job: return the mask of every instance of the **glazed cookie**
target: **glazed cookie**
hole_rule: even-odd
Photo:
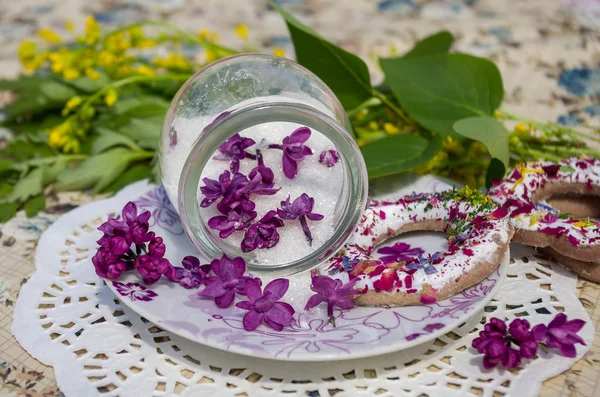
[[[546,252],[556,257],[560,263],[587,278],[599,272],[589,272],[600,258],[600,223],[591,219],[579,219],[582,217],[597,216],[599,210],[595,205],[600,194],[600,160],[572,158],[557,163],[545,162],[523,164],[518,167],[505,179],[494,186],[489,193],[493,200],[509,212],[515,231],[514,241],[536,247],[547,247]],[[561,213],[556,207],[573,213],[580,218],[574,218],[572,214]]]
[[[357,278],[355,288],[363,289],[365,293],[355,297],[357,304],[371,306],[396,305],[409,305],[434,302],[445,299],[479,282],[496,269],[506,254],[513,231],[505,211],[494,204],[489,197],[483,196],[481,192],[465,188],[458,190],[449,190],[444,192],[406,196],[396,201],[372,201],[365,212],[356,230],[344,247],[329,263],[325,273],[344,282]],[[389,238],[408,231],[445,231],[449,237],[447,250],[426,257],[420,255],[406,262],[386,263],[372,256],[375,246]]]

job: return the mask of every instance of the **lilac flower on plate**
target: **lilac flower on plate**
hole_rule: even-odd
[[[330,149],[332,150],[326,150],[320,153],[319,160],[320,163],[328,167],[329,168],[335,166],[336,163],[340,160],[340,156],[336,150]]]
[[[307,146],[305,144],[311,135],[311,130],[307,127],[301,127],[292,132],[292,134],[284,138],[281,145],[275,144],[268,145],[270,149],[279,149],[283,151],[282,161],[284,174],[289,179],[293,179],[296,175],[298,171],[298,163],[304,160],[306,156],[312,155],[312,150]]]
[[[198,296],[214,298],[216,305],[221,308],[229,307],[233,303],[236,293],[244,295],[245,281],[251,277],[243,276],[246,269],[245,261],[240,257],[230,258],[224,254],[220,260],[216,259],[211,262],[210,267],[215,276],[210,276],[205,279],[206,288],[198,293]]]
[[[558,313],[552,321],[547,326],[543,324],[539,324],[532,328],[532,332],[534,339],[539,342],[545,342],[548,347],[559,349],[562,355],[569,357],[576,357],[576,353],[575,344],[579,344],[586,345],[584,341],[577,333],[584,326],[585,321],[578,319],[567,321],[567,316],[563,313]]]
[[[121,296],[127,296],[133,301],[150,301],[159,294],[137,283],[126,283],[115,281],[113,281],[113,285],[117,291]]]
[[[306,217],[312,221],[319,221],[323,219],[323,215],[314,213],[312,212],[314,205],[314,199],[305,193],[294,200],[291,204],[289,195],[286,200],[280,202],[281,208],[277,210],[279,217],[285,220],[294,220],[298,219],[309,244],[312,244],[312,236],[306,220]]]
[[[399,242],[394,245],[380,248],[377,252],[384,255],[379,258],[381,260],[386,264],[392,263],[405,262],[415,257],[420,254],[426,253],[420,248],[413,248],[408,244]]]
[[[311,274],[312,281],[311,290],[316,293],[310,297],[305,306],[305,311],[313,308],[323,302],[327,302],[327,312],[329,317],[332,318],[334,306],[343,309],[350,309],[354,307],[355,303],[351,296],[361,294],[364,292],[353,288],[358,279],[356,277],[344,285],[340,279],[333,279],[327,276],[319,275],[313,270]]]
[[[253,331],[262,323],[277,331],[281,331],[286,326],[290,324],[294,321],[293,316],[295,312],[291,305],[287,303],[279,301],[285,294],[289,287],[289,279],[276,279],[268,283],[262,292],[259,281],[255,279],[249,278],[245,281],[245,291],[248,301],[237,302],[236,307],[249,311],[244,315],[243,322],[244,329],[248,331]]]
[[[245,229],[250,223],[250,222],[256,218],[257,214],[254,210],[255,206],[254,202],[247,200],[242,200],[229,204],[224,204],[223,202],[219,204],[219,209],[224,215],[215,216],[208,220],[208,225],[213,229],[219,231],[219,237],[226,238],[236,231]]]
[[[184,287],[189,289],[192,288],[197,288],[203,283],[211,269],[210,265],[201,265],[199,259],[193,256],[187,256],[183,258],[182,263],[183,267],[175,267],[175,273],[174,280]]]
[[[412,262],[405,266],[405,269],[410,270],[424,269],[427,274],[432,274],[437,272],[437,270],[434,266],[435,262],[440,258],[442,252],[437,252],[432,255],[430,254],[426,257],[421,254],[422,253],[417,254],[417,260],[414,262]]]
[[[213,157],[216,160],[231,161],[230,169],[233,174],[239,172],[240,160],[247,158],[254,159],[256,155],[246,152],[246,149],[254,145],[255,141],[249,138],[242,138],[239,134],[235,134],[221,145],[218,150],[221,153]]]
[[[251,226],[246,232],[241,244],[241,248],[243,252],[249,252],[257,249],[266,249],[274,247],[279,241],[280,236],[276,229],[284,226],[283,221],[277,217],[277,211],[271,210],[260,220]]]
[[[135,267],[142,277],[144,282],[145,283],[150,285],[156,283],[162,275],[166,275],[168,278],[172,278],[173,268],[169,261],[165,258],[152,256],[148,254],[138,256],[135,260]]]

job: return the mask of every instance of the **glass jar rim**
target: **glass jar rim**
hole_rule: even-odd
[[[212,234],[200,216],[198,195],[202,171],[211,157],[225,140],[237,133],[250,127],[268,122],[290,122],[305,125],[323,134],[334,144],[341,158],[340,164],[344,166],[345,183],[349,184],[348,192],[349,198],[342,203],[341,218],[336,223],[334,233],[321,246],[302,258],[281,264],[261,264],[248,262],[247,266],[250,271],[257,271],[280,275],[288,275],[311,269],[329,258],[341,248],[356,227],[367,204],[368,180],[365,162],[353,136],[343,127],[339,121],[313,107],[302,104],[282,102],[271,102],[247,105],[223,115],[205,130],[195,142],[184,164],[178,187],[178,206],[185,232],[196,249],[210,258],[216,258],[223,254],[223,250],[217,245],[218,238]]]

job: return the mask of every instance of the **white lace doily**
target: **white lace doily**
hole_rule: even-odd
[[[161,330],[123,305],[98,277],[89,274],[90,259],[95,250],[93,231],[109,213],[120,211],[125,202],[135,199],[151,186],[142,182],[130,186],[111,199],[95,202],[76,209],[57,220],[40,239],[36,256],[36,272],[22,288],[15,308],[12,332],[23,347],[37,359],[54,367],[58,385],[66,396],[209,396],[213,397],[294,395],[327,397],[358,396],[486,396],[509,395],[523,397],[537,395],[543,381],[566,370],[587,351],[593,339],[594,330],[588,315],[575,295],[576,277],[560,267],[534,255],[533,250],[516,245],[512,246],[512,258],[508,277],[497,296],[484,311],[453,331],[431,342],[400,352],[366,359],[321,363],[298,363],[265,360],[241,356],[199,345]],[[509,319],[517,316],[529,319],[532,324],[548,323],[557,311],[564,311],[571,318],[581,318],[587,323],[580,333],[588,347],[577,345],[578,358],[571,359],[540,351],[541,358],[526,360],[524,368],[509,371],[501,369],[485,371],[480,367],[481,359],[470,346],[486,317],[494,316]]]

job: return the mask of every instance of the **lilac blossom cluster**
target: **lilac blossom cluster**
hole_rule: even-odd
[[[308,242],[312,244],[312,237],[307,220],[318,221],[323,220],[323,215],[313,213],[314,199],[305,193],[291,201],[290,197],[280,203],[281,207],[267,212],[262,218],[257,221],[256,203],[251,199],[257,195],[274,195],[281,189],[274,186],[275,175],[272,169],[265,165],[261,152],[257,149],[254,155],[246,150],[255,145],[255,141],[236,134],[219,146],[219,154],[213,158],[217,160],[230,161],[229,170],[224,170],[217,180],[203,178],[204,186],[199,187],[204,197],[200,204],[204,209],[217,202],[217,209],[220,214],[209,219],[208,226],[219,232],[219,237],[226,238],[235,232],[244,231],[244,237],[241,243],[241,251],[248,252],[258,249],[268,249],[278,244],[280,237],[278,228],[284,227],[284,221],[299,221]],[[298,164],[314,152],[305,144],[312,134],[308,127],[300,127],[284,138],[282,144],[270,144],[267,148],[282,150],[282,166],[284,175],[291,180],[298,174]],[[320,162],[328,167],[332,167],[340,159],[335,149],[321,153]],[[240,162],[245,159],[256,160],[258,164],[246,175],[239,172]]]

